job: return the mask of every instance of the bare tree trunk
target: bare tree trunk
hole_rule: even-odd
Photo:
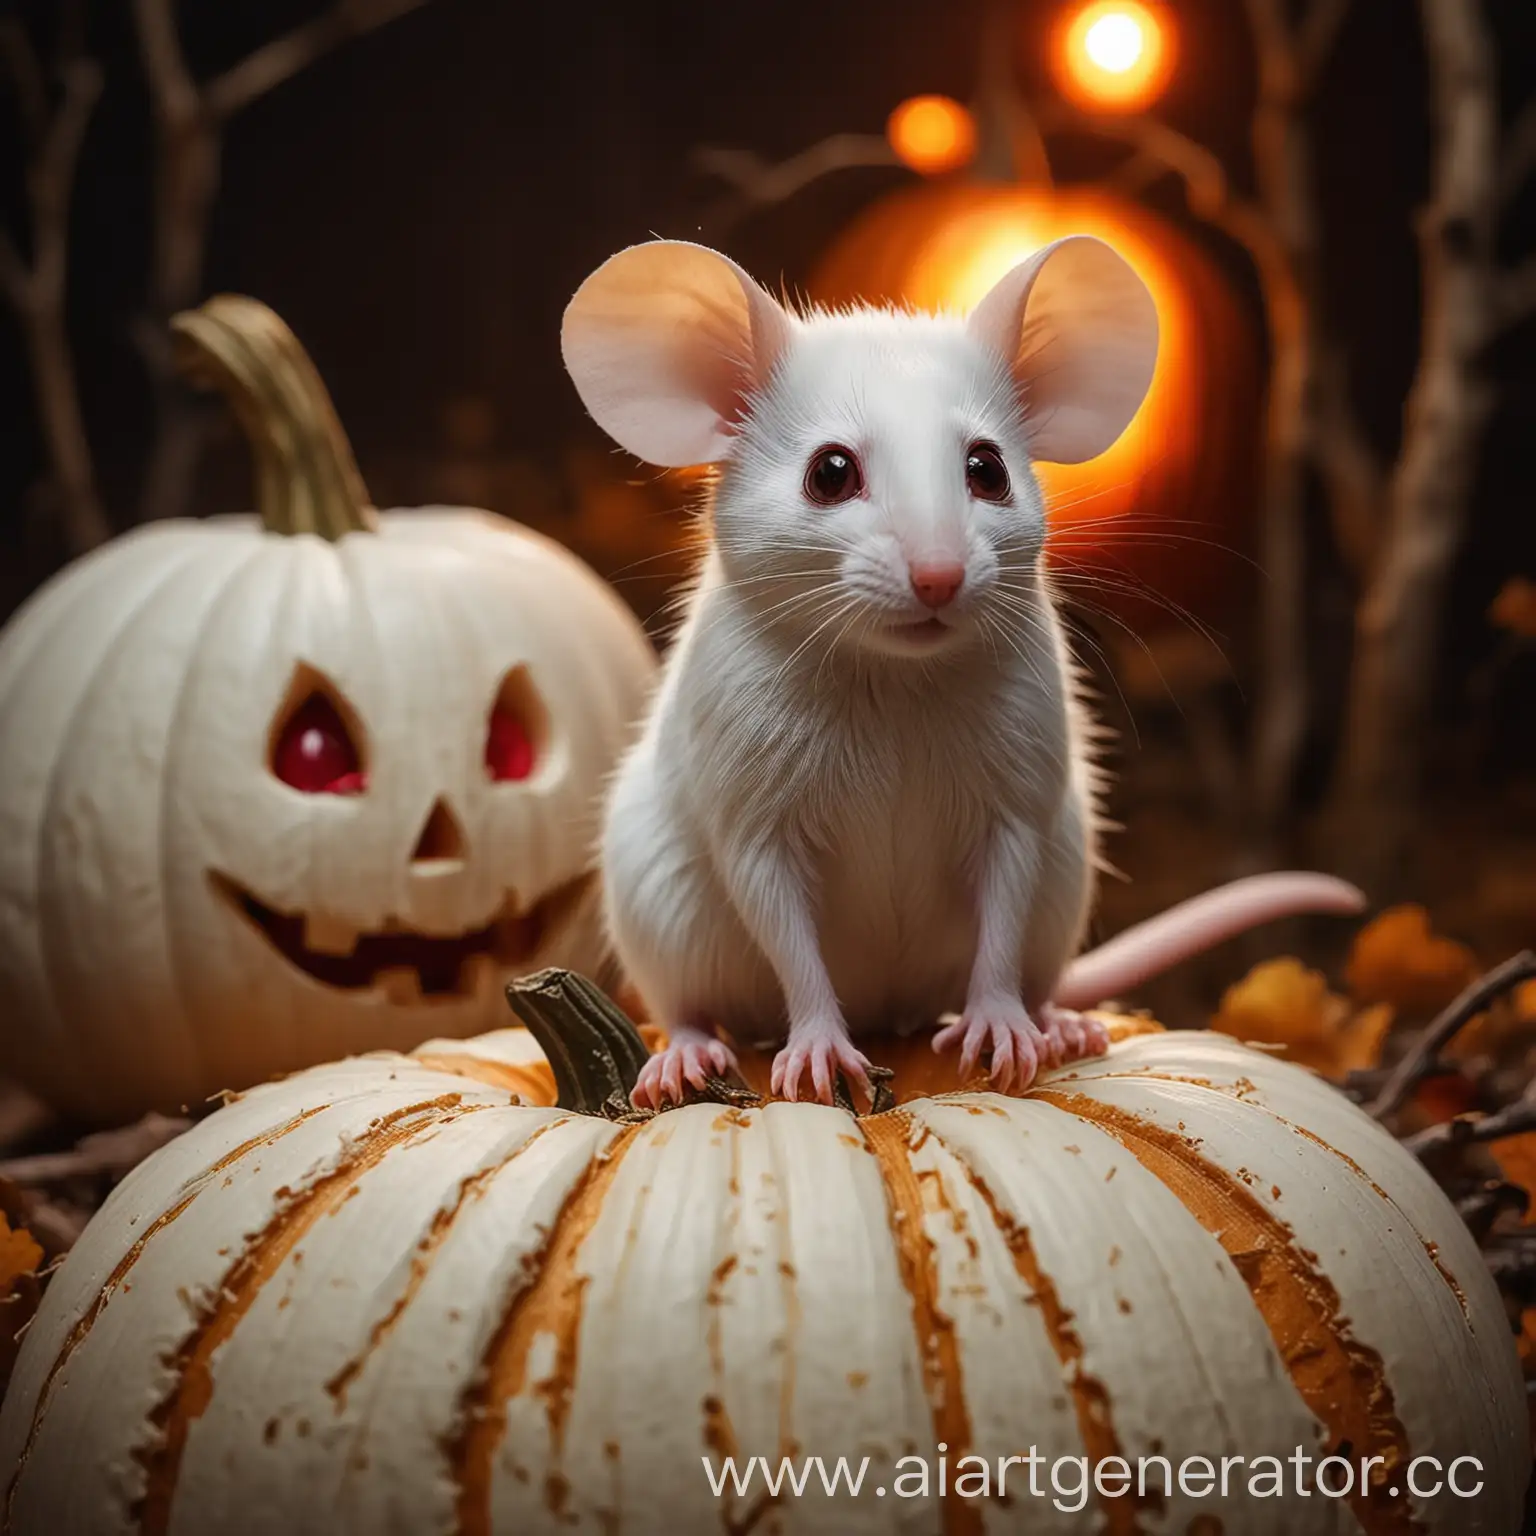
[[[140,517],[145,520],[185,516],[191,506],[206,417],[204,406],[187,388],[173,366],[168,323],[173,314],[195,305],[201,296],[209,219],[219,187],[223,130],[182,57],[173,0],[133,0],[142,62],[151,91],[157,141],[149,290],[146,311],[135,329],[153,387],[156,428],[141,486]]]
[[[210,216],[219,191],[224,134],[228,121],[252,102],[337,47],[417,7],[424,0],[338,0],[329,10],[262,46],[218,77],[200,84],[192,76],[181,49],[174,0],[132,0],[141,58],[150,89],[157,131],[157,157],[150,289],[146,311],[137,328],[139,344],[154,388],[157,428],[142,482],[141,515],[145,520],[184,516],[190,509],[208,424],[216,413],[181,382],[172,361],[168,323],[171,317],[201,300]]]
[[[1305,516],[1315,394],[1313,333],[1315,305],[1316,230],[1307,138],[1293,107],[1293,91],[1276,77],[1286,73],[1285,56],[1271,52],[1260,71],[1270,82],[1262,88],[1253,135],[1259,191],[1275,234],[1279,260],[1272,259],[1264,279],[1271,351],[1259,547],[1262,576],[1260,599],[1260,693],[1252,745],[1253,854],[1265,863],[1273,861],[1275,843],[1284,833],[1298,758],[1310,717],[1305,615],[1306,585]]]
[[[1494,249],[1499,186],[1497,78],[1493,42],[1476,0],[1421,0],[1436,136],[1432,200],[1420,224],[1424,313],[1420,364],[1406,409],[1404,445],[1392,480],[1387,535],[1358,607],[1345,748],[1332,806],[1337,826],[1347,830],[1351,870],[1381,900],[1400,892],[1408,874],[1446,587],[1467,522],[1481,442],[1497,398],[1480,358],[1497,329],[1499,288]]]
[[[1243,866],[1269,863],[1278,855],[1292,814],[1295,773],[1312,714],[1308,646],[1306,517],[1311,476],[1316,471],[1327,492],[1335,539],[1352,569],[1361,567],[1381,519],[1383,471],[1354,411],[1342,350],[1332,332],[1323,298],[1321,240],[1307,111],[1353,0],[1312,0],[1299,11],[1285,0],[1245,0],[1260,74],[1251,135],[1258,195],[1253,201],[1234,193],[1222,165],[1208,149],[1152,117],[1107,117],[1090,120],[1088,130],[1122,140],[1136,151],[1113,177],[1113,184],[1131,194],[1168,171],[1184,180],[1191,212],[1224,231],[1250,253],[1260,282],[1272,363],[1266,410],[1265,467],[1258,508],[1263,585],[1259,621],[1261,694],[1251,739],[1247,781],[1249,845],[1238,853]]]
[[[81,414],[62,292],[56,297],[38,298],[22,320],[33,377],[40,426],[59,495],[58,508],[68,549],[75,554],[83,553],[108,539],[111,531],[95,485],[92,454]]]
[[[1263,241],[1250,240],[1265,292],[1272,360],[1266,431],[1265,481],[1261,504],[1260,695],[1252,743],[1251,776],[1253,857],[1266,864],[1278,857],[1292,812],[1295,775],[1312,714],[1309,655],[1306,517],[1311,472],[1316,469],[1327,487],[1339,544],[1357,551],[1367,542],[1374,517],[1369,449],[1356,425],[1345,374],[1329,325],[1323,293],[1320,219],[1306,110],[1350,7],[1350,0],[1317,0],[1295,21],[1283,0],[1247,0],[1259,69],[1259,85],[1251,136],[1258,192],[1266,226]]]
[[[71,553],[80,554],[109,538],[111,530],[97,492],[92,455],[81,412],[67,318],[69,214],[79,154],[102,84],[100,68],[88,58],[69,59],[61,68],[62,94],[56,109],[49,109],[48,87],[37,55],[18,21],[7,19],[2,37],[5,59],[13,76],[30,149],[26,171],[27,200],[31,219],[31,261],[24,260],[16,243],[0,232],[0,288],[13,308],[27,348],[38,415],[66,542]]]

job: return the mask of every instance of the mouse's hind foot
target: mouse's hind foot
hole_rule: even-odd
[[[1102,1055],[1107,1051],[1109,1043],[1108,1031],[1102,1021],[1090,1015],[1047,1002],[1034,1012],[1048,1043],[1052,1064],[1063,1064],[1086,1057]]]

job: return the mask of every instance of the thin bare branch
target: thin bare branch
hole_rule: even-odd
[[[1037,116],[1042,131],[1083,134],[1124,144],[1133,153],[1106,179],[1118,188],[1142,190],[1163,175],[1174,175],[1184,183],[1191,212],[1207,222],[1220,222],[1239,204],[1222,161],[1206,146],[1153,117],[1086,114],[1064,101],[1041,103]]]
[[[183,55],[177,25],[174,0],[132,0],[141,60],[148,83],[155,114],[162,124],[184,124],[195,120],[201,108],[199,93]]]
[[[1294,108],[1313,93],[1335,50],[1339,34],[1352,9],[1354,0],[1312,0],[1299,21],[1293,21],[1286,0],[1245,0],[1250,29],[1254,37],[1263,84],[1263,95]]]
[[[1536,1129],[1536,1099],[1527,1096],[1491,1114],[1465,1114],[1433,1125],[1405,1139],[1403,1144],[1421,1159],[1440,1150],[1490,1142],[1528,1133]]]
[[[146,312],[133,329],[155,389],[157,428],[142,480],[141,505],[144,517],[175,517],[186,510],[195,478],[207,416],[173,377],[166,325],[171,315],[196,303],[203,291],[208,227],[221,179],[224,132],[229,119],[342,44],[418,8],[426,0],[336,0],[317,16],[263,45],[214,78],[200,83],[188,68],[177,31],[176,0],[133,0],[144,68],[154,102],[157,124],[154,223]]]
[[[747,151],[705,148],[694,151],[695,164],[736,188],[736,196],[722,201],[709,215],[710,223],[727,224],[754,208],[779,204],[828,173],[851,168],[890,166],[900,163],[882,136],[844,133],[830,136],[782,162],[770,163]]]
[[[103,1175],[120,1178],[142,1160],[184,1132],[193,1122],[183,1117],[170,1117],[152,1113],[129,1125],[85,1136],[71,1150],[0,1161],[0,1177],[23,1187],[49,1185],[80,1177]]]
[[[27,175],[36,222],[34,241],[40,263],[45,244],[56,240],[61,247],[65,242],[68,204],[72,193],[76,166],[89,123],[103,86],[103,70],[94,60],[82,58],[71,61],[63,70],[63,97],[39,156]]]
[[[39,426],[44,440],[60,521],[69,549],[80,554],[102,542],[111,531],[95,490],[92,458],[82,419],[65,312],[70,208],[78,160],[102,85],[102,71],[94,59],[68,55],[58,66],[60,89],[56,105],[49,106],[41,66],[24,33],[12,32],[4,51],[23,95],[33,97],[23,114],[37,117],[37,89],[44,90],[42,133],[29,135],[32,149],[24,172],[30,227],[26,253],[18,240],[0,231],[0,291],[14,308],[31,365]]]
[[[1516,955],[1468,986],[1420,1035],[1413,1048],[1396,1067],[1378,1096],[1368,1107],[1368,1112],[1378,1121],[1395,1112],[1429,1073],[1444,1048],[1465,1025],[1497,999],[1524,981],[1536,976],[1536,951],[1525,950]]]
[[[420,6],[425,0],[375,0],[371,3],[343,0],[321,15],[262,46],[222,74],[208,81],[202,93],[209,112],[219,121],[225,121],[347,41],[360,36]]]
[[[1333,55],[1339,34],[1353,7],[1353,0],[1313,0],[1296,36],[1296,66],[1301,89],[1308,94],[1314,89]]]
[[[1288,13],[1286,0],[1244,0],[1250,28],[1256,42],[1261,69],[1266,60],[1284,60],[1288,65],[1293,62],[1297,43],[1297,34]]]
[[[7,17],[0,21],[0,54],[15,90],[19,117],[30,149],[35,152],[46,136],[50,117],[47,85],[38,55],[19,17]]]
[[[0,1080],[0,1151],[8,1152],[51,1125],[57,1119],[52,1109],[40,1099],[14,1082]]]

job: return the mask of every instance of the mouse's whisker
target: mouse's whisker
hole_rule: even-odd
[[[807,591],[796,593],[764,609],[735,610],[737,621],[745,620],[750,634],[760,636],[791,615],[802,620],[817,618],[828,606],[838,603],[843,595],[838,583],[829,582]]]
[[[750,611],[750,615],[759,633],[770,619],[786,617],[801,607],[813,605],[818,599],[825,600],[830,596],[834,598],[841,596],[840,584],[829,583],[810,591],[795,594],[764,609]]]
[[[1152,588],[1133,581],[1117,582],[1108,578],[1080,578],[1059,584],[1063,601],[1111,620],[1129,633],[1135,633],[1120,617],[1097,605],[1090,603],[1078,594],[1083,590],[1103,592],[1108,595],[1131,596],[1148,602],[1166,612],[1182,626],[1203,640],[1227,661],[1233,680],[1237,681],[1235,669],[1231,666],[1221,635],[1185,606]]]
[[[1040,669],[1036,650],[1024,647],[1011,626],[992,615],[983,615],[982,620],[983,627],[990,627],[1014,653],[1023,664],[1037,683],[1044,685],[1044,679]],[[1035,633],[1037,637],[1045,632],[1037,617],[1031,613],[1010,603],[1006,599],[998,605],[1007,613],[1019,620],[1023,627]]]
[[[749,598],[745,605],[735,603],[727,610],[716,610],[708,615],[705,622],[719,622],[729,614],[734,622],[743,623],[748,632],[755,636],[762,635],[774,620],[781,620],[797,614],[797,610],[810,610],[799,616],[812,617],[818,610],[818,604],[839,593],[840,582],[824,581],[813,587],[797,591],[763,608],[753,607]]]
[[[851,628],[860,621],[861,614],[857,604],[848,603],[849,615],[846,623],[827,644],[813,680],[813,689],[819,686],[823,669],[830,658],[842,644]]]
[[[796,647],[783,662],[776,673],[773,686],[777,687],[787,673],[798,659],[816,640],[823,632],[840,618],[845,610],[843,604],[837,604],[829,616],[816,626]]]
[[[1183,551],[1192,547],[1212,550],[1229,557],[1257,572],[1262,572],[1262,566],[1253,557],[1219,541],[1193,535],[1158,533],[1149,531],[1118,534],[1111,540],[1057,538],[1048,541],[1046,547],[1049,554],[1057,559],[1081,559],[1077,551],[1090,551],[1096,558],[1090,560],[1082,559],[1080,563],[1096,567],[1120,549],[1143,549]]]

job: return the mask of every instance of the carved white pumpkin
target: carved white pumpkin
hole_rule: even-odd
[[[0,1064],[69,1113],[104,1120],[169,1109],[342,1054],[476,1032],[502,1022],[507,977],[550,962],[600,966],[599,929],[589,874],[595,804],[654,674],[654,653],[632,613],[586,565],[551,541],[490,514],[453,508],[373,513],[319,378],[281,321],[251,300],[219,299],[180,322],[185,343],[231,393],[256,451],[259,515],[145,525],[68,568],[15,617],[0,639]]]
[[[450,1532],[526,1536],[572,1531],[972,1532],[1513,1533],[1530,1461],[1523,1389],[1508,1322],[1470,1234],[1417,1162],[1348,1101],[1302,1070],[1213,1034],[1126,1034],[1104,1058],[1048,1073],[1022,1101],[974,1091],[911,1099],[872,1117],[809,1104],[692,1105],[637,1124],[515,1102],[507,1088],[540,1094],[538,1050],[523,1030],[325,1066],[249,1093],[143,1164],[114,1194],[51,1283],[0,1415],[0,1496],[16,1536],[251,1536]],[[1198,1463],[1160,1499],[1052,1497],[1055,1458],[1246,1457],[1225,1494],[1204,1491]],[[705,1460],[870,1457],[859,1499],[810,1487],[769,1507],[763,1485],[712,1495]],[[1249,1470],[1296,1453],[1351,1462],[1356,1492],[1326,1496],[1252,1497]],[[586,1110],[639,1067],[571,1035],[552,1054],[564,1101]],[[1420,1455],[1478,1458],[1456,1476],[1477,1498],[1409,1492],[1407,1464]],[[1010,1500],[996,1498],[998,1461],[1034,1448],[1046,1497],[1030,1497],[1028,1468],[1013,1465]]]

